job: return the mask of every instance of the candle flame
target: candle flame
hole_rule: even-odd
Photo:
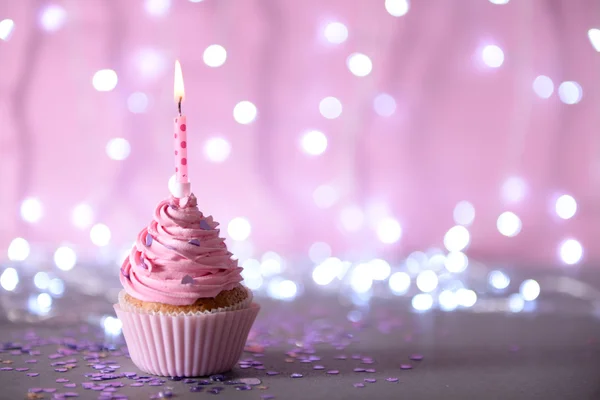
[[[176,103],[178,103],[184,99],[185,97],[184,85],[180,61],[176,59],[175,65],[174,88],[174,98]]]

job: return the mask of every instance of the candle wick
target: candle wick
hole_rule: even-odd
[[[180,97],[178,103],[178,108],[179,116],[183,115],[182,114],[181,107],[182,101],[182,97]]]

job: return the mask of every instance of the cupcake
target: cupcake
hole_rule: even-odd
[[[144,372],[156,375],[185,377],[210,375],[230,370],[236,363],[241,355],[249,332],[259,310],[259,306],[252,302],[252,292],[242,285],[241,268],[233,258],[223,239],[219,237],[218,223],[198,210],[196,197],[192,194],[181,198],[172,197],[159,203],[155,211],[153,221],[139,233],[136,241],[129,255],[122,264],[120,280],[124,288],[119,295],[119,303],[114,305],[117,315],[123,323],[123,332],[133,363]]]

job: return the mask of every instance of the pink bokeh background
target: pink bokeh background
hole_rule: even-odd
[[[498,6],[486,0],[447,1],[443,0],[413,1],[405,16],[390,16],[382,0],[318,0],[170,1],[164,15],[149,14],[147,1],[4,1],[0,1],[0,20],[11,18],[16,25],[8,40],[0,42],[0,210],[0,254],[5,254],[11,240],[20,235],[46,251],[68,242],[83,259],[97,252],[87,233],[71,224],[71,214],[77,203],[88,202],[95,211],[94,220],[111,228],[113,248],[126,247],[149,221],[156,203],[168,195],[167,181],[173,173],[172,126],[176,111],[172,93],[174,59],[181,60],[186,89],[190,178],[202,210],[223,224],[240,215],[250,220],[255,254],[269,250],[304,256],[313,242],[330,243],[334,254],[378,254],[392,258],[432,246],[442,247],[443,234],[453,225],[453,209],[460,200],[472,201],[476,211],[468,254],[473,257],[532,265],[559,265],[558,248],[563,239],[574,238],[583,244],[585,264],[600,259],[600,250],[594,243],[600,236],[600,74],[600,57],[588,39],[588,29],[600,27],[600,5],[593,0],[517,1]],[[401,241],[385,245],[378,240],[375,228],[383,215],[397,219],[403,230]],[[325,133],[329,145],[323,155],[311,156],[302,151],[301,136],[313,128]],[[222,164],[209,161],[203,151],[207,139],[221,136],[231,143],[231,154]],[[522,219],[522,232],[511,238],[500,235],[495,221],[503,211],[513,211]],[[501,195],[502,183],[511,176],[522,177],[527,189],[521,202],[507,203]],[[566,222],[555,215],[553,201],[562,193],[571,194],[578,202],[577,214]],[[34,224],[23,221],[19,211],[22,200],[30,195],[40,199],[44,216]],[[343,229],[339,215],[346,206],[363,209],[365,222],[356,233]],[[364,53],[372,59],[372,72],[366,77],[354,76],[345,61],[354,52]],[[91,78],[100,69],[113,69],[118,75],[117,87],[108,93],[95,90]],[[259,111],[256,120],[247,126],[234,121],[233,108],[242,100],[252,101]],[[60,5],[66,13],[61,27],[47,32],[40,22],[46,6]],[[580,102],[571,105],[560,102],[558,84],[576,80],[584,92]],[[205,47],[217,43],[227,48],[227,60],[221,67],[211,68],[202,61]],[[123,161],[109,159],[106,144],[116,136],[129,140],[131,155]],[[505,61],[498,69],[481,63],[481,49],[491,43],[503,48]],[[348,39],[342,44],[328,43],[323,34],[326,25],[336,20],[348,26]],[[336,96],[344,106],[339,118],[329,120],[319,113],[319,102],[326,96]],[[314,190],[325,183],[335,189],[338,198],[330,208],[320,209],[313,200]],[[382,92],[391,95],[398,104],[389,118],[376,114],[372,101]],[[555,90],[547,100],[536,95],[531,85],[538,74],[552,78]],[[130,113],[126,102],[133,92],[144,92],[150,100],[145,113]]]

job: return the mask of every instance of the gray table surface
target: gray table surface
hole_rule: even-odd
[[[267,369],[261,370],[236,368],[227,375],[229,379],[258,378],[263,382],[251,390],[239,391],[228,385],[217,397],[237,399],[261,399],[261,395],[271,395],[278,399],[489,399],[600,399],[600,322],[595,318],[582,314],[550,313],[490,314],[461,312],[413,314],[405,303],[393,300],[382,301],[373,305],[360,323],[350,323],[346,317],[349,310],[331,299],[311,297],[300,302],[280,303],[265,301],[253,333],[252,342],[266,344],[263,357],[258,358]],[[27,398],[28,388],[57,388],[57,393],[77,392],[82,399],[97,399],[100,393],[83,389],[80,384],[89,380],[83,374],[95,372],[80,355],[72,356],[79,360],[76,368],[63,373],[55,372],[48,355],[55,353],[58,345],[50,344],[40,348],[40,356],[16,355],[6,352],[0,354],[2,361],[13,361],[1,367],[30,367],[28,372],[0,371],[0,399],[14,399]],[[64,338],[67,327],[56,319],[34,325],[4,321],[0,326],[1,341],[23,341],[24,331],[34,332],[41,338]],[[124,378],[116,380],[127,384],[116,392],[134,399],[145,399],[165,390],[165,386],[129,387],[135,381]],[[176,398],[213,398],[211,393],[190,393],[188,383],[168,381],[165,385],[172,387]],[[304,346],[313,347],[320,360],[301,364],[298,356],[291,358],[286,353]],[[140,371],[124,356],[113,357],[121,367],[117,372]],[[104,339],[91,327],[89,334],[76,333],[76,337],[87,336],[99,343]],[[78,388],[64,388],[62,383],[55,383],[56,378],[66,378]],[[364,382],[364,378],[374,378],[378,381],[356,389],[355,383]],[[352,355],[372,358],[375,363],[366,365]],[[353,372],[356,367],[376,369],[375,373]],[[423,354],[423,361],[410,361],[409,356],[416,353]],[[412,364],[413,369],[401,371],[400,364]],[[24,360],[37,358],[38,364],[26,364]],[[275,376],[266,376],[266,370],[281,372]],[[304,374],[302,378],[290,379],[292,373]],[[326,370],[313,370],[315,364],[323,365]],[[38,377],[27,377],[29,372],[40,372]],[[327,374],[327,370],[340,370],[338,375]],[[348,345],[343,349],[335,347],[345,341]],[[399,382],[387,382],[386,378],[399,378]],[[68,327],[79,332],[80,324]],[[43,398],[52,398],[56,394],[46,394]],[[254,357],[246,352],[242,358]]]

